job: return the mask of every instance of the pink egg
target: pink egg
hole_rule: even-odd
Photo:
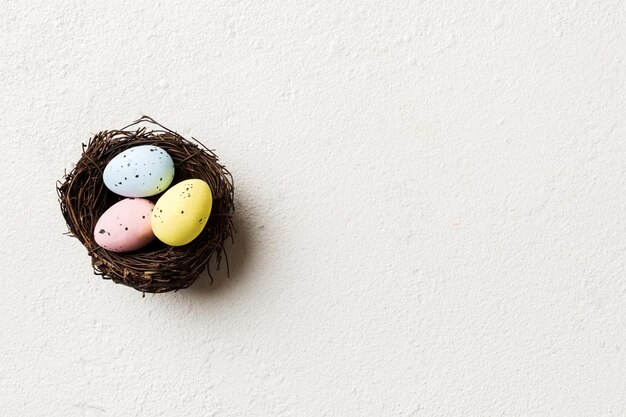
[[[141,198],[128,198],[118,202],[109,208],[100,218],[96,224],[94,231],[94,237],[97,244],[103,248],[115,252],[127,252],[139,249],[151,242],[155,237],[151,227],[151,215],[154,205],[151,201]]]

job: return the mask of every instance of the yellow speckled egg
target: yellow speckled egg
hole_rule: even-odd
[[[205,181],[197,179],[190,179],[181,182],[168,189],[158,200],[154,207],[151,222],[153,232],[160,241],[172,246],[182,246],[194,240],[202,231],[206,224],[212,208],[212,191]]]

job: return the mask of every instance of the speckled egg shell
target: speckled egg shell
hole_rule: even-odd
[[[128,198],[118,202],[109,208],[99,219],[96,224],[94,231],[94,237],[97,244],[105,249],[115,252],[127,252],[139,249],[151,242],[155,237],[151,227],[151,223],[150,219],[154,205],[151,201],[140,198]]]
[[[127,149],[114,157],[104,168],[103,179],[107,188],[116,194],[127,197],[146,197],[158,194],[166,190],[173,180],[175,170],[173,160],[167,152],[157,146],[147,145],[142,145]]]
[[[161,196],[155,205],[151,220],[154,233],[159,240],[171,246],[182,246],[192,241],[202,232],[210,215],[212,206],[212,192],[207,183],[198,179],[192,179],[183,181],[173,186]]]

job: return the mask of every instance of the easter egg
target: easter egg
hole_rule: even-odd
[[[112,206],[99,218],[94,229],[94,237],[97,244],[105,249],[115,252],[127,252],[139,249],[151,242],[154,238],[154,234],[151,227],[151,216],[154,205],[150,200],[139,198],[128,198],[118,202]]]
[[[156,203],[153,211],[151,220],[153,232],[160,241],[172,246],[182,246],[194,240],[202,231],[206,224],[212,208],[212,192],[207,183],[198,179],[190,179],[178,183],[165,192]]]
[[[127,149],[114,157],[105,167],[103,175],[103,180],[107,188],[116,194],[127,197],[146,197],[158,194],[166,190],[174,178],[174,163],[170,155],[160,147],[149,145],[142,145]]]

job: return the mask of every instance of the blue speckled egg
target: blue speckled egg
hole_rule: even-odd
[[[127,197],[149,197],[160,193],[166,190],[173,180],[175,171],[173,160],[167,152],[157,146],[147,145],[142,145],[127,149],[114,157],[106,166],[103,175],[103,179],[107,188],[116,194]]]

